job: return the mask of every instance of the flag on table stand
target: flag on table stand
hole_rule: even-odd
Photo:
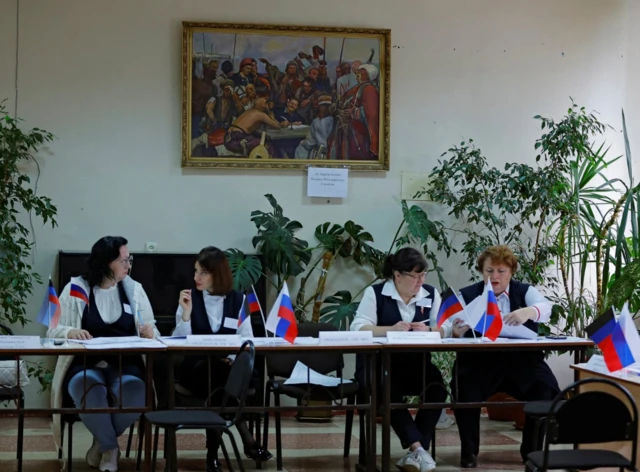
[[[294,341],[298,334],[298,329],[291,301],[286,283],[285,283],[268,316],[266,322],[266,327],[269,331],[293,344]]]
[[[629,365],[635,363],[640,362],[640,336],[628,308],[628,302],[625,303],[618,319],[618,323],[622,331],[632,357],[631,359],[623,359],[623,364]],[[628,364],[625,364],[630,361],[632,361]]]
[[[624,368],[636,362],[635,356],[640,357],[640,340],[636,339],[639,334],[635,333],[635,338],[631,330],[636,331],[626,306],[621,314],[619,323],[616,319],[612,307],[608,310],[591,324],[585,328],[587,334],[601,350],[607,367],[610,372],[615,372]],[[628,340],[626,336],[630,336]]]
[[[503,324],[501,314],[498,306],[497,301],[490,282],[485,285],[482,295],[471,302],[467,307],[467,311],[471,322],[470,325],[475,327],[473,329],[493,341],[497,339],[502,329]]]
[[[238,324],[239,328],[245,320],[251,315],[258,313],[260,314],[264,324],[266,325],[264,314],[260,305],[257,295],[252,284],[251,289],[251,293],[247,294],[246,298],[246,302],[249,312],[249,316],[244,309],[239,317]]]
[[[61,308],[60,303],[51,279],[49,279],[48,287],[40,310],[37,316],[37,321],[49,328],[56,328],[59,322],[61,314]]]
[[[453,290],[449,287],[442,295],[442,300],[439,311],[437,315],[437,327],[440,328],[444,322],[455,315],[459,313],[464,312],[463,306]]]

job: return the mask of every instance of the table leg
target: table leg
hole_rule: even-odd
[[[146,391],[147,395],[146,402],[146,407],[149,412],[153,410],[154,395],[153,394],[153,364],[154,354],[148,354],[146,362]],[[145,421],[145,432],[144,430],[145,440],[144,451],[145,457],[145,464],[144,471],[150,471],[152,467],[152,429],[149,421]]]
[[[382,351],[382,361],[383,365],[382,372],[383,398],[382,441],[381,468],[382,472],[389,472],[390,468],[389,463],[390,465],[390,412],[391,414],[390,405],[390,354],[385,350]]]
[[[370,381],[371,391],[369,417],[369,429],[370,431],[368,445],[367,471],[372,472],[377,471],[377,460],[376,455],[377,441],[376,437],[377,423],[377,406],[378,402],[377,395],[377,375],[376,352],[368,356],[370,360]]]

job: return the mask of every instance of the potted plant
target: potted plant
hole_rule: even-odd
[[[32,268],[29,261],[35,242],[29,228],[23,224],[19,214],[24,212],[39,219],[55,228],[57,209],[49,198],[37,195],[30,185],[31,178],[21,170],[21,166],[32,160],[37,163],[33,156],[41,146],[53,140],[54,136],[47,131],[37,128],[26,131],[21,128],[22,120],[9,115],[3,101],[0,105],[0,321],[23,326],[30,322],[26,314],[26,306],[27,298],[33,291],[34,282],[42,283],[41,277]],[[50,383],[52,374],[41,363],[29,362],[27,368],[29,375],[38,379],[42,388],[47,388]]]

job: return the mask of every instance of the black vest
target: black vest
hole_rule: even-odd
[[[526,307],[525,297],[530,285],[513,279],[510,282],[508,290],[508,295],[510,302],[511,311]],[[467,306],[472,301],[483,293],[485,284],[482,281],[463,288],[460,292]],[[538,323],[528,319],[523,325],[527,327],[538,334]],[[472,337],[473,333],[469,330],[465,333],[465,337]],[[503,312],[503,316],[509,314]]]
[[[193,334],[202,335],[210,335],[217,334],[224,335],[237,333],[238,316],[243,306],[244,295],[240,292],[234,290],[227,294],[223,302],[223,316],[218,331],[214,333],[211,327],[204,302],[204,297],[202,291],[194,289],[192,291],[192,303],[191,326]],[[226,319],[234,320],[234,324],[235,328],[226,327]]]
[[[130,306],[129,311],[133,311],[121,282],[117,284],[117,288],[121,304],[121,316],[113,323],[109,324],[105,323],[100,314],[96,304],[93,289],[89,290],[89,302],[84,309],[81,322],[81,329],[88,331],[94,337],[114,337],[137,336],[136,323],[136,318],[133,313],[127,313],[125,305]],[[143,380],[144,364],[141,355],[122,355],[122,373],[135,376]],[[119,356],[87,355],[86,367],[91,369],[99,362],[104,361],[119,370]],[[65,377],[64,388],[65,393],[68,387],[68,381],[76,374],[84,370],[84,361],[83,356],[75,356]]]
[[[396,300],[391,297],[382,295],[382,291],[386,282],[372,286],[376,297],[376,302],[378,326],[392,326],[401,321],[402,319]],[[431,307],[421,307],[416,304],[415,314],[412,321],[417,322],[423,321],[429,319]],[[423,283],[423,287],[427,292],[433,304],[435,289],[431,286]]]

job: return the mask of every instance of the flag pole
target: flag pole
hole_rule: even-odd
[[[251,289],[256,299],[259,308],[265,331],[265,337],[268,337],[268,331],[266,325],[266,321],[263,310],[261,306],[260,302],[254,287],[252,283],[251,288]]]
[[[51,304],[49,300],[49,293],[51,286],[51,275],[49,275],[49,282],[47,288],[47,307],[48,325],[48,329],[51,329],[51,315],[50,311],[51,307]]]
[[[463,297],[461,295],[458,297],[457,293],[456,296],[462,305],[464,314],[467,320],[467,322],[471,330],[474,340],[478,339],[477,338],[475,334],[475,331],[473,327],[467,310],[467,306],[465,302]]]

